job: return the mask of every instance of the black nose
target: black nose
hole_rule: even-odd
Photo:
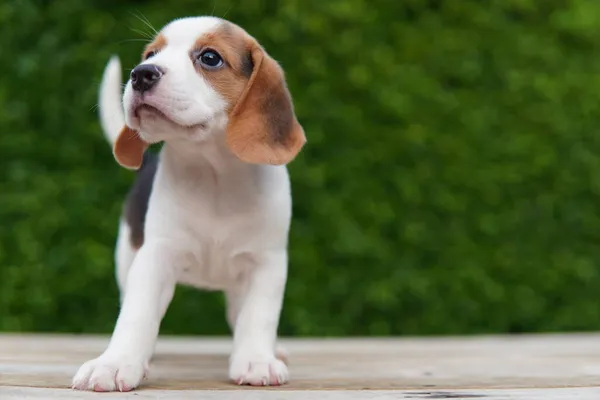
[[[163,72],[158,66],[151,64],[142,64],[134,68],[131,73],[131,80],[132,86],[135,91],[143,92],[148,90],[152,88],[159,80],[163,74]]]

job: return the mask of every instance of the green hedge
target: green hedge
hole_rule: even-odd
[[[600,1],[506,0],[488,1],[380,0],[193,1],[95,1],[77,0],[43,1],[19,0],[0,3],[0,155],[0,331],[110,332],[119,307],[113,272],[113,250],[121,201],[134,175],[118,167],[101,133],[94,107],[101,73],[110,54],[119,53],[126,68],[134,67],[143,44],[136,30],[149,30],[136,16],[143,13],[157,28],[175,17],[215,13],[246,27],[285,68],[299,117],[310,139],[302,155],[290,166],[294,192],[295,212],[290,241],[291,263],[281,334],[295,335],[436,334],[600,329]],[[164,333],[227,334],[222,295],[181,288],[162,325]]]

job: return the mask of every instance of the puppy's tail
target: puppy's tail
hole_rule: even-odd
[[[100,121],[105,137],[112,146],[116,140],[125,123],[122,101],[122,97],[121,87],[122,83],[121,70],[121,64],[118,56],[112,56],[106,66],[103,75],[100,87],[98,100]]]

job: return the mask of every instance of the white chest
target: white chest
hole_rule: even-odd
[[[185,254],[183,265],[177,267],[179,283],[205,289],[224,290],[242,278],[245,271],[253,266],[252,260],[262,253],[285,249],[291,209],[288,175],[284,167],[241,166],[216,168],[212,166],[200,164],[196,169],[174,169],[182,163],[171,163],[163,158],[157,173],[149,204],[145,234],[149,241],[153,237],[170,241]]]
[[[223,290],[231,286],[239,280],[243,271],[235,256],[221,244],[216,242],[207,241],[199,244],[195,249],[190,249],[190,253],[189,262],[180,269],[180,273],[178,279],[179,283],[203,289],[214,290]]]

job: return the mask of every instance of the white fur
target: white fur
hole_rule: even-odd
[[[123,108],[120,100],[121,92],[121,65],[117,56],[112,56],[105,69],[100,87],[98,103],[99,104],[100,120],[105,136],[111,145],[116,141],[118,135],[124,124]]]
[[[178,19],[162,30],[167,39],[167,47],[148,61],[163,68],[166,72],[151,95],[145,99],[170,117],[170,122],[150,112],[142,113],[138,119],[132,112],[137,99],[128,81],[123,97],[125,116],[120,113],[122,109],[117,88],[121,78],[117,76],[118,60],[113,57],[106,69],[101,89],[100,115],[107,138],[112,143],[116,137],[117,122],[125,120],[132,127],[140,130],[143,138],[151,142],[164,141],[146,218],[144,244],[138,252],[130,246],[128,225],[121,220],[116,254],[117,278],[121,290],[122,306],[110,343],[103,354],[83,365],[73,379],[73,388],[100,391],[130,390],[138,386],[148,368],[161,322],[178,283],[225,292],[228,305],[227,318],[233,330],[233,349],[230,360],[229,378],[239,384],[267,385],[285,383],[289,377],[287,367],[275,354],[277,329],[287,275],[287,240],[291,214],[291,191],[286,167],[246,164],[231,154],[225,146],[224,130],[227,123],[226,100],[195,72],[187,54],[192,44],[199,35],[214,29],[220,20],[208,17]]]

